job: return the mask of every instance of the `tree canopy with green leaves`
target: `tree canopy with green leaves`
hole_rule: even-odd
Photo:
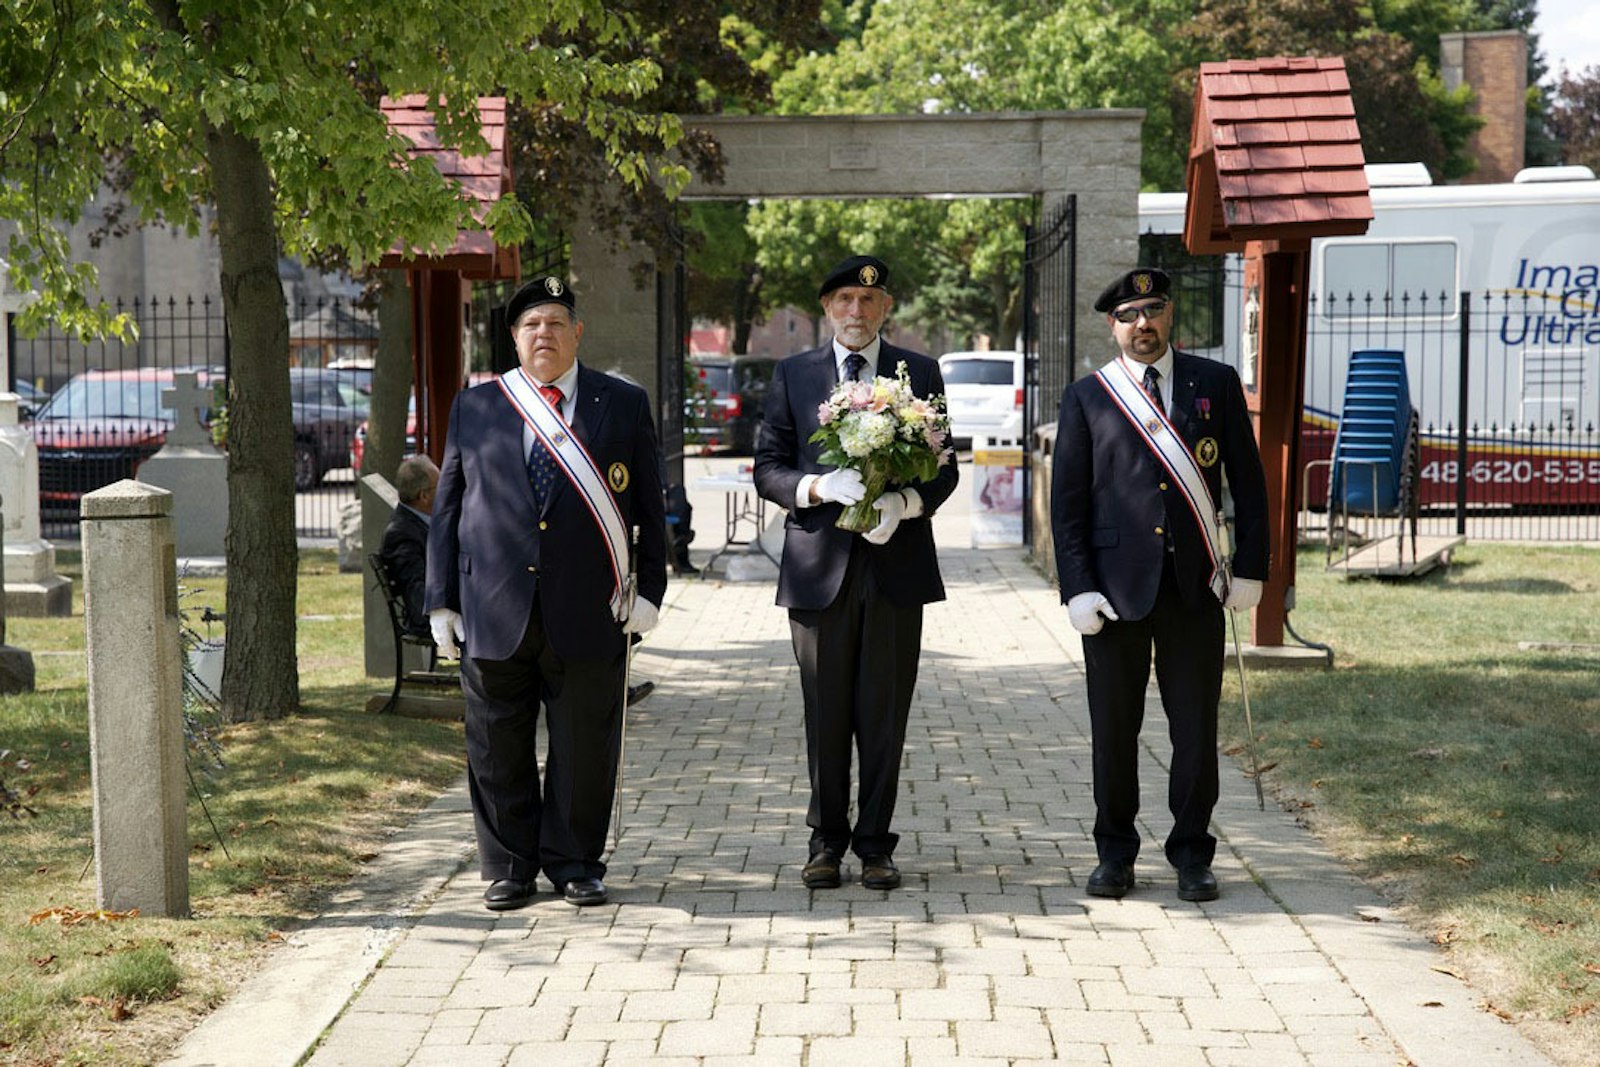
[[[1145,189],[1182,189],[1196,76],[1201,61],[1283,55],[1342,55],[1346,60],[1369,161],[1423,161],[1442,178],[1460,177],[1470,169],[1466,143],[1479,122],[1469,114],[1470,88],[1446,89],[1438,69],[1440,32],[1532,27],[1535,0],[1376,0],[1369,4],[1330,4],[1323,0],[1136,0],[1112,5],[1095,0],[897,0],[891,3],[833,1],[824,10],[838,46],[805,55],[775,80],[775,108],[783,114],[936,113],[1124,107],[1143,108],[1142,175]],[[893,264],[905,295],[895,313],[928,331],[985,332],[1004,346],[1015,338],[1022,227],[1031,209],[1015,201],[767,203],[749,209],[764,306],[816,307],[811,285],[832,260],[848,251],[877,253]],[[1543,70],[1535,47],[1530,56],[1530,74]],[[1540,97],[1530,90],[1530,115],[1539,115]],[[1535,120],[1529,144],[1540,142]]]
[[[25,314],[25,326],[51,319],[82,334],[129,328],[95,304],[93,269],[75,259],[64,232],[104,186],[122,196],[143,217],[195,232],[203,205],[214,205],[232,360],[229,403],[228,654],[222,694],[225,714],[234,719],[283,716],[298,707],[294,605],[296,558],[287,316],[277,272],[279,254],[338,259],[359,270],[398,244],[427,251],[448,248],[460,228],[487,225],[501,242],[517,242],[530,232],[530,214],[511,197],[496,202],[477,220],[476,205],[426,164],[414,164],[378,109],[381,97],[415,93],[433,101],[440,140],[469,153],[485,150],[474,101],[496,93],[563,116],[581,128],[623,184],[679,187],[687,174],[635,150],[640,137],[668,146],[676,139],[677,121],[637,105],[662,80],[659,65],[647,56],[612,61],[595,52],[637,30],[632,19],[593,0],[458,0],[448,5],[397,4],[375,0],[18,0],[0,31],[0,218],[14,225],[5,253],[11,287],[39,297]]]

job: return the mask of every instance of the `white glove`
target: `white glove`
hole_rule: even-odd
[[[1231,611],[1247,611],[1257,606],[1262,598],[1264,584],[1261,580],[1237,577],[1231,579],[1228,593],[1223,606]]]
[[[859,503],[865,497],[865,486],[860,472],[851,468],[839,468],[818,476],[812,487],[815,496],[822,502],[835,502],[847,505]]]
[[[636,634],[644,634],[656,626],[659,620],[659,611],[658,606],[642,597],[637,597],[634,602],[628,618],[622,624],[623,633]]]
[[[1070,598],[1067,605],[1070,623],[1076,631],[1084,635],[1095,635],[1102,629],[1105,620],[1117,621],[1119,617],[1106,597],[1098,591],[1091,591],[1077,594]]]
[[[439,608],[428,612],[429,624],[436,648],[440,656],[447,658],[459,658],[458,641],[464,641],[465,633],[462,618],[456,611],[446,608]]]
[[[864,538],[869,542],[876,545],[883,545],[889,541],[907,512],[907,501],[905,495],[898,491],[882,494],[871,505],[880,512],[880,521],[875,527],[863,534]]]

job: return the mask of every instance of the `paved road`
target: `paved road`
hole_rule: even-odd
[[[1136,891],[1120,902],[1088,898],[1081,887],[1094,862],[1087,716],[1079,648],[1051,589],[1014,550],[964,549],[955,513],[940,534],[950,600],[928,609],[923,671],[911,722],[897,824],[907,885],[897,892],[804,890],[806,779],[797,674],[770,582],[674,581],[660,625],[636,655],[636,671],[659,686],[629,721],[624,834],[611,859],[612,904],[578,911],[547,892],[528,910],[495,915],[483,910],[463,790],[452,791],[397,838],[316,924],[293,935],[254,981],[194,1032],[174,1064],[290,1064],[335,1065],[752,1064],[1002,1064],[1045,1060],[1114,1065],[1533,1065],[1547,1062],[1455,979],[1433,969],[1443,959],[1280,810],[1257,811],[1251,783],[1226,764],[1219,812],[1221,900],[1199,905],[1180,902],[1158,846],[1166,831],[1161,715],[1153,704],[1143,762],[1146,843]]]

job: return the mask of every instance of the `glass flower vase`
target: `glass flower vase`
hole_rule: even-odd
[[[861,470],[865,491],[862,500],[855,504],[845,505],[835,523],[836,527],[854,533],[864,533],[876,527],[881,520],[881,514],[873,505],[885,489],[888,479],[887,472],[869,459]]]

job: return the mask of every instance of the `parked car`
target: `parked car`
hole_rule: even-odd
[[[971,446],[975,438],[1020,440],[1023,430],[1024,377],[1023,354],[1015,351],[960,351],[946,353],[939,358],[951,423],[951,434],[958,448]]]
[[[25,380],[17,380],[11,391],[19,397],[19,420],[27,421],[35,417],[37,413],[49,400],[49,394]]]
[[[768,357],[735,355],[731,356],[694,356],[687,366],[691,379],[685,395],[685,442],[724,447],[738,453],[753,453],[763,415],[764,399],[778,360]]]
[[[294,475],[296,491],[305,491],[316,487],[331,470],[345,467],[351,459],[350,443],[358,425],[367,418],[370,405],[371,373],[368,369],[291,368],[291,395],[295,436]]]
[[[37,413],[29,426],[38,450],[41,511],[76,512],[81,495],[123,479],[134,477],[139,465],[160,449],[174,423],[172,410],[163,405],[162,392],[172,386],[174,368],[146,368],[135,370],[89,370],[72,377]],[[202,383],[221,377],[203,368],[185,368],[199,370]]]

